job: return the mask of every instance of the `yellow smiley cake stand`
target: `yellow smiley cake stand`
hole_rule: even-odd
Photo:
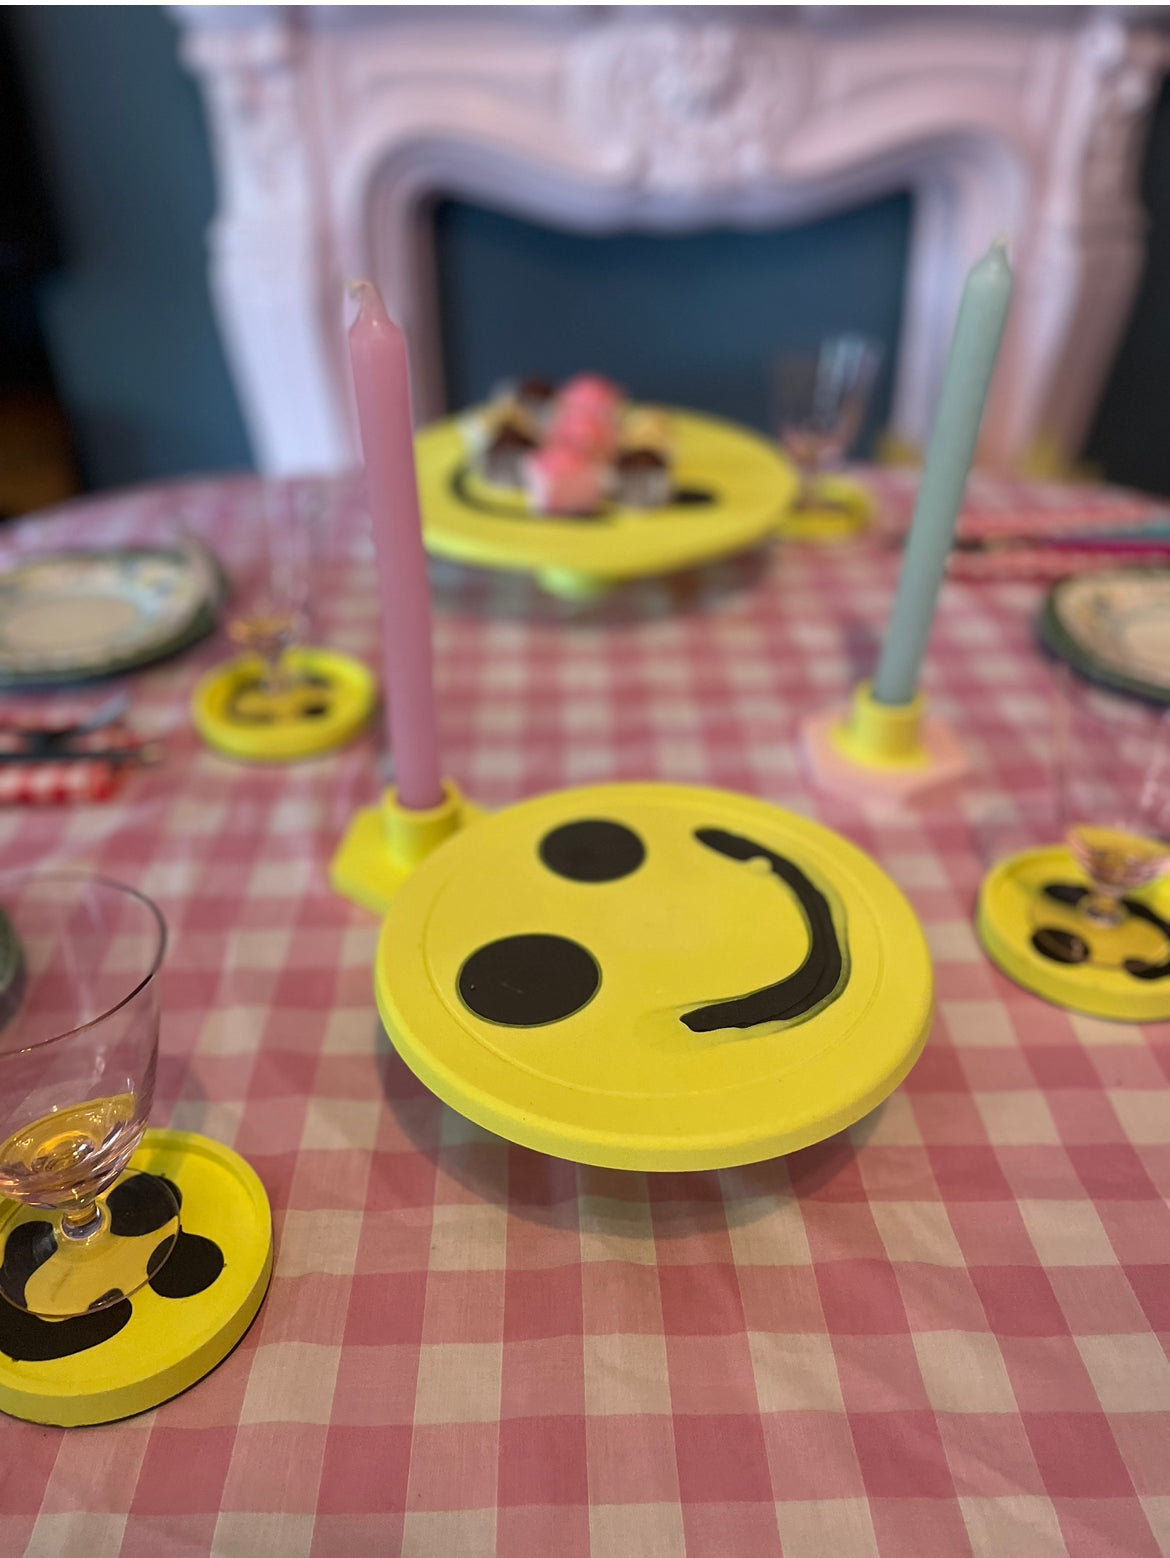
[[[763,437],[716,418],[670,408],[668,414],[675,442],[674,502],[650,511],[614,506],[593,518],[567,518],[534,514],[522,492],[489,484],[471,469],[458,419],[447,419],[422,430],[416,438],[416,458],[426,546],[435,555],[485,567],[533,572],[547,591],[568,598],[586,599],[622,582],[697,566],[751,547],[777,531],[798,489],[798,479],[791,463]]]
[[[406,342],[370,283],[364,283],[350,340],[369,496],[385,597],[387,701],[405,805],[394,789],[353,820],[334,858],[331,877],[337,890],[385,914],[372,979],[379,1011],[395,1049],[432,1092],[470,1119],[516,1143],[582,1163],[641,1170],[705,1169],[753,1162],[821,1140],[871,1111],[907,1075],[928,1035],[933,975],[923,932],[905,898],[872,860],[843,839],[811,821],[746,796],[664,783],[620,783],[553,792],[484,817],[440,774],[430,671],[430,621],[411,428]],[[460,457],[449,427],[450,461]]]
[[[397,1052],[431,1090],[465,1116],[508,1139],[574,1161],[624,1169],[693,1170],[747,1163],[790,1152],[842,1129],[874,1108],[908,1073],[928,1035],[932,1006],[932,971],[923,931],[898,887],[863,852],[818,824],[748,796],[663,783],[621,783],[546,794],[457,828],[401,878],[385,919],[376,958],[375,987],[380,1014]]]
[[[70,1426],[104,1423],[149,1410],[195,1384],[226,1358],[250,1327],[264,1299],[272,1271],[273,1241],[269,1204],[262,1184],[250,1166],[231,1149],[211,1139],[181,1131],[148,1129],[127,1170],[108,1196],[114,1238],[125,1247],[125,1270],[136,1283],[143,1268],[154,1273],[146,1285],[105,1308],[48,1321],[0,1297],[0,1411],[35,1423]],[[13,1232],[45,1216],[35,1207],[0,1199],[0,1243],[8,1267],[11,1250],[33,1247]],[[20,1258],[3,1279],[19,1281],[30,1304],[53,1289],[53,1240],[48,1258],[39,1264]],[[84,1311],[86,1295],[81,1293],[75,1307]],[[172,1194],[159,1194],[160,1181]],[[173,1212],[179,1203],[178,1232]]]

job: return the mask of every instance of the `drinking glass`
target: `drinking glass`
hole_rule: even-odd
[[[780,442],[795,463],[802,485],[795,507],[824,506],[826,500],[817,490],[816,476],[843,460],[862,428],[882,354],[880,345],[862,336],[850,333],[828,336],[815,351],[783,353],[776,360],[776,383]]]
[[[307,480],[265,482],[261,492],[260,581],[243,611],[228,622],[228,635],[237,645],[259,656],[262,666],[259,690],[268,699],[276,698],[298,687],[303,679],[288,665],[288,651],[304,642],[309,628],[312,579],[312,528],[322,499],[319,484]]]
[[[126,1170],[145,1130],[153,1099],[160,1017],[157,977],[166,946],[166,926],[158,909],[138,891],[98,876],[50,873],[0,876],[0,1193],[22,1204],[20,1212],[4,1219],[0,1290],[6,1301],[39,1316],[63,1318],[106,1307],[128,1297],[157,1273],[172,1249],[179,1230],[178,1200],[164,1179]]]
[[[1102,949],[1101,933],[1121,931],[1137,912],[1126,896],[1152,884],[1170,870],[1170,711],[1114,695],[1079,681],[1067,666],[1059,668],[1055,704],[1054,757],[1057,815],[1066,843],[1091,884],[1074,905],[1093,945]]]

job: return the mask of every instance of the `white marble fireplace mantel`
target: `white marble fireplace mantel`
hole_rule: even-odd
[[[1073,455],[1084,437],[1126,318],[1145,252],[1137,179],[1149,107],[1170,57],[1170,40],[1142,13],[1072,7],[1008,9],[554,7],[172,7],[209,110],[220,198],[210,237],[211,280],[217,314],[259,466],[270,473],[344,468],[356,458],[344,344],[344,279],[372,275],[410,336],[418,416],[425,420],[444,409],[431,211],[437,197],[455,195],[557,227],[687,231],[709,225],[774,226],[802,222],[907,188],[915,197],[892,430],[919,446],[928,432],[963,274],[997,232],[1009,236],[1018,285],[984,430],[983,458],[1007,465],[1042,439]]]

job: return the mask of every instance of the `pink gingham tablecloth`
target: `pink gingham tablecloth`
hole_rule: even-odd
[[[937,967],[937,1017],[925,1054],[902,1089],[849,1132],[787,1158],[733,1171],[655,1176],[582,1168],[507,1145],[447,1110],[418,1084],[384,1041],[371,994],[374,918],[331,894],[326,867],[348,817],[379,788],[375,738],[331,758],[281,770],[239,767],[199,746],[184,713],[194,678],[227,651],[222,639],[138,676],[135,719],[166,742],[166,758],[104,804],[0,810],[1,862],[84,863],[140,886],[161,904],[171,928],[156,1118],[230,1142],[257,1167],[276,1216],[276,1274],[262,1314],[238,1350],[196,1389],[144,1416],[104,1428],[64,1431],[0,1421],[0,1553],[56,1558],[137,1558],[210,1553],[238,1558],[545,1558],[1147,1558],[1170,1549],[1170,1029],[1095,1022],[1042,1004],[991,968],[971,930],[976,888],[993,852],[1044,809],[1049,674],[1032,641],[1039,589],[1022,583],[946,583],[925,682],[935,710],[961,724],[974,769],[958,800],[933,812],[886,811],[822,799],[807,780],[795,737],[799,717],[839,699],[872,662],[896,580],[894,553],[866,540],[839,548],[774,547],[677,579],[633,586],[586,610],[548,600],[521,577],[435,568],[435,632],[445,766],[476,799],[495,807],[551,786],[645,776],[739,788],[820,817],[867,848],[905,889],[925,924]],[[256,572],[259,484],[245,479],[120,495],[9,531],[9,548],[136,539],[181,512],[246,586]],[[317,636],[376,662],[377,615],[368,537],[356,485],[328,484],[316,529]]]

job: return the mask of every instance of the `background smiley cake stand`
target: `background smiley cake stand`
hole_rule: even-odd
[[[863,852],[818,824],[747,796],[663,783],[619,783],[545,794],[483,818],[441,776],[435,741],[427,583],[411,457],[412,442],[405,342],[372,286],[363,283],[350,343],[381,577],[387,685],[398,782],[379,805],[356,817],[333,862],[334,886],[386,915],[373,973],[379,1010],[398,1053],[436,1095],[473,1120],[515,1142],[580,1162],[642,1170],[700,1169],[758,1161],[821,1139],[866,1114],[902,1080],[921,1051],[932,1016],[932,971],[922,929],[901,892]]]
[[[548,592],[567,599],[588,600],[625,581],[670,573],[707,563],[754,546],[776,533],[800,485],[793,467],[764,437],[720,419],[674,408],[622,407],[620,393],[595,377],[583,375],[569,382],[545,418],[549,443],[533,450],[527,487],[489,479],[466,445],[468,427],[479,431],[492,415],[490,406],[422,429],[417,438],[418,479],[426,545],[434,554],[488,568],[517,569],[533,573]],[[623,478],[620,458],[607,476],[606,460],[617,456],[623,428],[637,441],[636,427],[655,425],[658,450],[631,447],[629,456],[662,460],[666,491],[646,502],[648,484],[631,472]],[[593,388],[613,396],[603,413],[579,414],[570,397]],[[516,479],[525,462],[515,458],[496,463]],[[534,420],[526,424],[535,437],[546,436]],[[555,442],[562,428],[566,443]]]
[[[880,796],[908,802],[952,786],[966,772],[967,762],[959,736],[947,723],[927,713],[918,681],[1011,298],[1012,278],[1004,241],[998,240],[967,276],[896,596],[879,662],[872,683],[862,682],[847,709],[828,710],[804,722],[805,751],[815,780],[824,788],[851,798]]]

